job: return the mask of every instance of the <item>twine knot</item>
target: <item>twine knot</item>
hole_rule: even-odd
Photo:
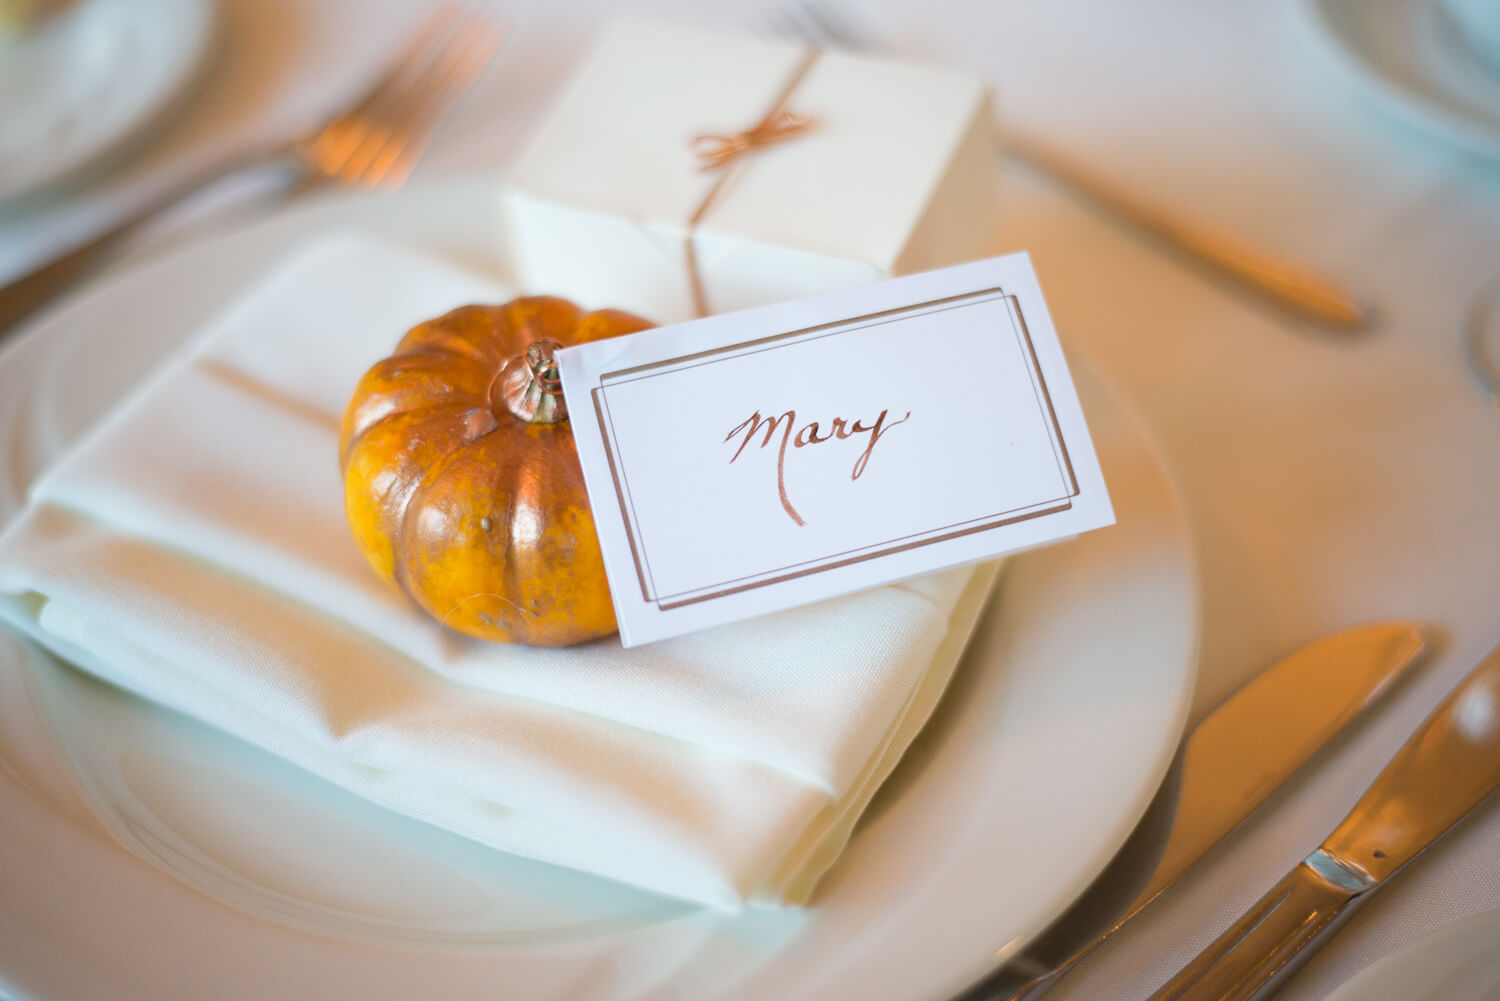
[[[819,56],[819,49],[807,50],[769,109],[757,124],[745,131],[726,134],[705,134],[694,137],[690,149],[699,157],[701,171],[718,171],[718,175],[688,221],[683,241],[687,275],[694,310],[697,316],[704,317],[710,314],[693,239],[694,232],[732,176],[731,167],[744,155],[754,150],[792,139],[808,130],[813,124],[811,117],[785,110],[792,94]]]
[[[748,130],[730,134],[706,134],[695,137],[691,147],[700,160],[700,169],[706,171],[726,167],[749,151],[789,140],[808,130],[814,124],[809,116],[778,109]]]

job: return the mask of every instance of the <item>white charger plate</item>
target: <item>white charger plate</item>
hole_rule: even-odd
[[[6,634],[0,634],[0,924],[0,983],[22,997],[401,998],[942,998],[960,989],[1040,932],[1104,866],[1145,810],[1174,752],[1189,707],[1195,671],[1198,618],[1197,572],[1182,512],[1161,462],[1131,414],[1092,374],[1074,371],[1120,522],[1113,528],[1015,558],[942,706],[869,812],[811,908],[725,917],[502,855],[371,807],[222,735],[80,677]],[[72,301],[0,353],[0,524],[18,511],[26,484],[151,366],[293,246],[318,233],[355,226],[503,274],[497,185],[479,180],[377,195],[333,196],[162,257]]]
[[[1490,157],[1500,157],[1500,78],[1485,66],[1441,8],[1441,0],[1300,0],[1316,37],[1321,39],[1333,65],[1389,114],[1429,134]]]
[[[105,156],[149,125],[182,94],[203,62],[213,38],[215,11],[212,0],[79,0],[30,33],[0,44],[0,203],[62,179]]]

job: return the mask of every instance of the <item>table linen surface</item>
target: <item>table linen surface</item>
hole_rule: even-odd
[[[1367,334],[1330,334],[1269,308],[1140,236],[1051,180],[1015,162],[999,161],[1005,248],[1030,250],[1066,346],[1112,381],[1149,426],[1181,488],[1200,558],[1203,621],[1196,717],[1270,661],[1318,635],[1359,621],[1396,616],[1430,623],[1436,643],[1431,659],[1374,717],[1345,736],[1261,813],[1051,995],[1059,1000],[1146,997],[1319,841],[1447,689],[1500,639],[1500,413],[1465,366],[1460,332],[1471,298],[1500,272],[1500,164],[1448,145],[1388,116],[1334,68],[1300,1],[1205,5],[1176,0],[900,4],[884,0],[849,8],[867,34],[911,54],[976,69],[995,86],[1002,127],[1023,128],[1136,194],[1337,275],[1376,306],[1378,321]],[[331,106],[384,58],[420,9],[403,1],[263,4],[224,0],[223,58],[192,103],[139,152],[76,193],[54,193],[23,210],[0,208],[0,277],[7,276],[207,157],[216,144],[276,133]],[[1500,906],[1500,813],[1493,802],[1386,886],[1280,993],[1288,1001],[1314,1001],[1386,953],[1443,925]],[[505,169],[594,25],[617,6],[576,0],[565,4],[503,7],[514,34],[494,66],[440,133],[417,178]],[[758,30],[774,22],[779,6],[734,1],[707,9],[661,0],[629,9]],[[178,239],[221,221],[188,211],[155,239]]]

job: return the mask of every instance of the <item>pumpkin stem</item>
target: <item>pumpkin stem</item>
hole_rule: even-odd
[[[529,423],[546,424],[566,421],[568,416],[554,353],[562,346],[556,340],[544,338],[531,343],[524,352],[509,359],[497,375],[491,390],[492,405],[497,401],[516,417]]]

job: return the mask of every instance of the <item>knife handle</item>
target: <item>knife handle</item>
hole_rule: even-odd
[[[1154,995],[1148,1001],[1255,1001],[1266,997],[1312,953],[1321,940],[1334,932],[1357,908],[1376,884],[1365,875],[1342,865],[1320,849],[1303,860],[1235,924]]]

